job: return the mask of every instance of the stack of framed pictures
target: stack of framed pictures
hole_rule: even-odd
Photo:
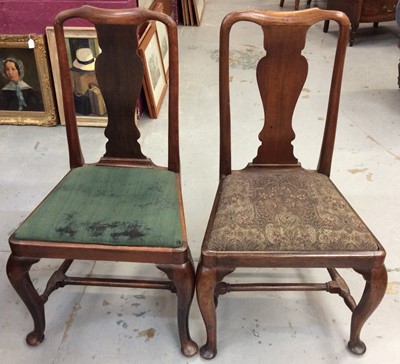
[[[205,0],[181,0],[182,15],[183,19],[183,24],[192,26],[195,25],[199,26],[201,22],[205,6]]]
[[[65,35],[74,93],[74,99],[77,123],[81,126],[106,126],[108,121],[106,107],[95,77],[94,64],[97,57],[101,51],[99,47],[95,28],[85,27],[65,27]],[[139,39],[139,55],[143,58],[144,72],[144,79],[143,86],[146,103],[150,118],[157,118],[167,89],[169,61],[169,55],[168,36],[166,26],[162,23],[153,21],[147,24]],[[46,33],[56,98],[61,124],[65,125],[64,111],[60,76],[58,68],[58,58],[54,31],[54,27],[46,27]],[[139,102],[138,113],[142,113],[143,104]],[[158,4],[154,10],[162,11],[162,4]]]

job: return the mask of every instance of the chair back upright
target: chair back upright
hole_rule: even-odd
[[[82,166],[84,162],[79,139],[70,73],[70,67],[63,28],[66,21],[75,18],[83,19],[93,24],[96,30],[98,42],[101,52],[96,59],[95,64],[96,77],[106,105],[108,118],[105,134],[108,140],[106,144],[106,151],[103,158],[107,160],[126,159],[134,163],[152,164],[150,160],[142,152],[139,142],[140,132],[135,122],[136,105],[142,89],[144,74],[144,68],[143,61],[138,52],[139,45],[138,40],[139,29],[148,22],[157,21],[164,23],[168,32],[169,50],[169,95],[168,118],[168,169],[177,173],[180,169],[179,156],[178,117],[178,60],[177,25],[170,17],[160,12],[154,12],[141,8],[115,10],[105,9],[96,9],[90,6],[84,6],[77,9],[65,10],[58,15],[54,24],[60,71],[71,168]]]
[[[230,105],[229,40],[231,28],[236,22],[245,21],[255,23],[262,27],[264,38],[264,48],[267,54],[257,63],[256,76],[264,110],[264,124],[259,136],[261,143],[256,156],[251,163],[256,166],[281,165],[298,165],[298,159],[294,156],[292,143],[295,138],[295,134],[292,127],[292,120],[295,107],[307,77],[308,71],[308,61],[301,53],[305,46],[307,32],[312,25],[326,18],[326,12],[315,8],[307,11],[280,13],[281,17],[276,17],[274,12],[260,11],[255,10],[231,13],[222,22],[220,32],[220,178],[231,173],[231,146]],[[343,13],[330,11],[330,19],[336,21],[339,25],[339,33],[335,56],[335,62],[332,75],[329,100],[324,134],[318,168],[319,172],[329,176],[335,136],[344,61],[347,44],[347,38],[350,24],[348,19]]]

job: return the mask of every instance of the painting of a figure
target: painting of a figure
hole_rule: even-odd
[[[95,28],[89,27],[64,27],[68,61],[70,67],[76,118],[78,126],[106,126],[108,118],[105,102],[98,84],[95,72],[95,62],[101,51],[98,44],[97,35]],[[56,45],[55,35],[53,27],[47,27],[46,30],[51,66],[53,70],[54,84],[58,107],[60,114],[60,123],[65,125],[64,109],[60,76],[57,71],[59,62]]]
[[[20,49],[16,48],[4,49],[0,49],[0,71],[2,76],[0,82],[0,110],[17,111],[44,111],[44,109],[36,63],[34,53],[32,49]]]
[[[52,80],[50,76],[45,39],[43,35],[14,35],[4,34],[0,36],[0,124],[25,125],[44,125],[49,126],[57,124],[57,112],[55,107]]]

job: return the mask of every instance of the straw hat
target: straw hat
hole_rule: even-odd
[[[73,62],[73,67],[85,71],[94,71],[95,67],[94,66],[95,59],[93,56],[91,49],[87,48],[81,48],[76,51],[76,58]]]

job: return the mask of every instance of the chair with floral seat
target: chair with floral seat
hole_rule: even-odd
[[[26,338],[29,345],[37,345],[44,340],[45,320],[44,306],[51,292],[67,285],[82,285],[139,288],[170,290],[177,295],[177,318],[181,350],[184,355],[191,356],[197,353],[198,347],[189,334],[188,318],[195,287],[195,272],[187,240],[181,191],[178,128],[178,60],[177,25],[168,15],[139,8],[118,10],[109,10],[85,6],[77,9],[66,10],[57,15],[54,27],[58,52],[70,163],[71,169],[44,200],[10,237],[11,254],[7,264],[7,273],[11,283],[31,313],[35,329]],[[96,163],[90,164],[85,163],[81,150],[74,106],[70,69],[64,32],[64,25],[69,19],[83,19],[95,25],[100,52],[96,60],[95,67],[97,80],[106,105],[108,122],[105,131],[107,139],[104,156]],[[140,133],[135,121],[137,101],[141,91],[145,69],[143,61],[138,52],[138,27],[143,23],[157,21],[165,24],[169,39],[169,97],[168,120],[168,148],[167,165],[163,167],[156,165],[142,153],[139,141]],[[75,260],[87,260],[142,263],[155,266],[166,275],[162,278],[148,279],[93,276],[70,276],[66,273]],[[39,294],[32,283],[30,272],[31,266],[43,258],[64,260],[61,265],[50,278],[44,292]]]
[[[212,359],[217,353],[217,306],[219,296],[230,292],[265,291],[325,291],[340,295],[352,312],[349,348],[353,353],[362,354],[367,348],[360,338],[361,328],[383,298],[387,283],[387,274],[384,264],[385,250],[345,199],[329,177],[333,152],[338,112],[342,76],[350,20],[342,12],[314,9],[290,12],[249,11],[229,13],[223,21],[220,30],[220,165],[219,184],[201,250],[201,259],[197,269],[196,282],[197,298],[207,331],[207,341],[200,351],[202,357]],[[260,26],[264,35],[263,44],[267,54],[259,60],[256,70],[256,77],[264,113],[264,124],[258,136],[260,143],[256,157],[242,170],[232,170],[231,135],[231,107],[230,92],[232,77],[229,64],[230,32],[234,25],[241,22],[251,22]],[[335,55],[322,144],[317,169],[313,170],[303,168],[294,154],[293,143],[295,135],[292,125],[294,110],[311,66],[302,54],[306,41],[307,32],[312,25],[325,20],[336,21],[340,27]],[[327,282],[321,283],[241,282],[238,275],[233,283],[226,278],[238,268],[252,269],[281,268],[326,268],[331,279]],[[358,304],[354,300],[345,281],[338,273],[337,268],[351,268],[362,275],[366,281],[364,292]],[[253,118],[253,108],[247,108],[247,119]],[[297,125],[300,134],[302,130],[300,120]],[[251,299],[245,302],[250,308]]]

